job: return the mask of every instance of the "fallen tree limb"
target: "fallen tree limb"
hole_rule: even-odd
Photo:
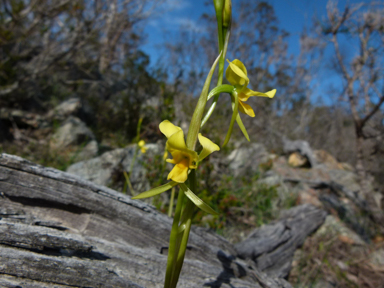
[[[287,277],[291,269],[291,265],[294,253],[296,249],[302,246],[307,236],[314,232],[316,229],[322,225],[327,214],[326,212],[313,206],[308,204],[304,204],[290,209],[283,213],[278,221],[272,224],[266,225],[256,229],[243,241],[235,245],[239,257],[245,259],[251,259],[259,270],[265,272],[270,276],[281,278]]]
[[[161,247],[167,247],[172,220],[144,202],[132,200],[127,196],[102,186],[80,179],[73,175],[51,168],[42,167],[16,156],[1,154],[0,163],[0,287],[143,287],[162,287],[164,277],[167,255],[160,253]],[[203,228],[195,227],[191,231],[189,244],[191,248],[187,253],[178,287],[228,287],[227,284],[233,287],[281,287],[290,288],[290,284],[279,278],[269,277],[258,268],[253,269],[232,255],[236,254],[234,247],[223,238]]]

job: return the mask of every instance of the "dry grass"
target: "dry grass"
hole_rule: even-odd
[[[380,288],[384,287],[384,267],[379,267],[373,264],[370,260],[371,255],[379,249],[384,247],[384,242],[364,246],[353,244],[348,238],[342,237],[322,238],[314,236],[306,240],[302,248],[296,256],[289,278],[289,282],[296,287],[328,287],[353,288],[357,287],[364,288]]]

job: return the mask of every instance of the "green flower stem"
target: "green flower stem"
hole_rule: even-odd
[[[203,87],[202,92],[200,96],[193,115],[190,124],[186,143],[187,147],[191,150],[195,150],[195,148],[202,119],[202,118],[207,101],[208,92],[212,77],[217,64],[221,56],[221,52],[213,64],[207,77]]]
[[[219,97],[220,93],[232,93],[232,92],[234,89],[234,87],[230,85],[226,84],[218,86],[211,90],[208,96],[207,100],[209,100],[213,97],[216,96],[215,99]],[[215,108],[217,100],[216,101],[214,100],[211,106],[204,117],[201,124],[200,128],[202,128],[206,123],[212,114]]]
[[[174,288],[176,287],[183,264],[190,232],[193,214],[195,207],[192,201],[185,197],[184,191],[180,189],[171,233],[170,240],[166,276],[164,284],[164,288]],[[191,170],[189,177],[189,183],[191,188],[195,189],[197,183],[195,170]]]
[[[168,214],[169,217],[173,217],[172,216],[174,201],[175,191],[175,187],[172,187],[171,193],[171,197],[169,205]]]
[[[217,86],[218,87],[222,86],[223,78],[224,74],[224,70],[225,58],[228,46],[230,34],[230,29],[224,29],[226,32],[225,42],[222,50],[219,44],[219,51],[222,52],[222,57],[220,58],[219,65],[218,79]],[[204,123],[200,126],[203,127],[212,114],[216,106],[221,92],[217,94],[216,94],[212,104],[208,111],[206,116],[202,122]],[[219,30],[219,34],[220,36],[220,32]],[[227,91],[222,91],[225,92]]]
[[[166,288],[177,287],[175,286],[171,286],[172,281],[174,272],[176,270],[177,256],[179,252],[180,243],[179,242],[180,237],[179,228],[179,223],[185,194],[180,190],[179,193],[176,208],[174,217],[172,227],[169,244],[168,255],[166,274],[165,278],[164,287]]]
[[[221,52],[223,47],[223,36],[222,31],[223,23],[222,19],[223,15],[223,11],[224,5],[223,0],[213,0],[216,14],[218,29],[218,34],[219,48],[219,52]]]
[[[128,172],[129,174],[126,173],[126,171],[122,171],[124,172],[124,175],[132,196],[135,196],[135,191],[134,191],[129,178],[131,173],[132,173],[134,164],[136,160],[138,152],[139,147],[138,142],[139,144],[140,136],[141,126],[143,119],[144,118],[140,117],[137,126],[137,133],[134,141],[136,144],[133,158],[130,164],[130,167]],[[126,186],[124,183],[123,193],[126,194]]]
[[[176,269],[173,276],[173,282],[171,283],[175,285],[170,287],[176,287],[178,280],[182,267],[184,260],[186,250],[189,236],[190,232],[193,214],[195,207],[194,203],[187,198],[186,204],[182,215],[181,222],[180,226],[184,226],[184,229],[180,245],[180,248],[177,256]],[[189,175],[189,183],[190,189],[196,190],[197,182],[196,175],[196,171],[193,169]]]
[[[123,188],[123,194],[125,194],[128,192],[126,191],[127,185],[130,191],[132,196],[135,196],[136,194],[131,183],[130,178],[127,172],[125,171],[123,171],[123,175],[124,175],[126,181]]]
[[[232,99],[233,111],[233,112],[230,124],[226,137],[222,146],[223,147],[229,142],[232,132],[234,124],[238,115],[238,107],[239,103],[238,98],[238,93],[235,91],[234,90],[231,94]]]
[[[166,275],[164,285],[165,288],[175,288],[177,284],[183,264],[191,226],[193,214],[196,205],[187,197],[184,191],[186,188],[184,185],[184,189],[180,189],[173,223],[171,232]],[[221,92],[233,92],[233,88],[229,85],[222,85],[224,72],[225,56],[227,50],[229,35],[226,28],[223,35],[223,25],[222,21],[224,4],[223,0],[214,0],[214,4],[216,12],[218,27],[219,55],[212,66],[206,80],[191,120],[186,143],[188,149],[195,150],[198,134],[200,130],[205,107],[208,100],[208,93],[211,80],[217,64],[219,63],[219,74],[217,86],[225,86],[219,87],[212,93],[218,93],[215,97],[213,109],[216,105],[218,97]],[[191,170],[188,178],[189,186],[191,191],[196,191],[197,183],[195,170]],[[202,207],[207,206],[195,195],[187,190],[193,201],[198,203]],[[224,44],[224,35],[226,36]]]
[[[218,86],[211,90],[209,94],[208,95],[207,100],[209,100],[214,96],[221,93],[232,93],[233,90],[234,92],[235,87],[231,85],[226,84]]]
[[[184,226],[184,230],[182,234],[181,242],[178,244],[180,245],[177,257],[175,270],[173,276],[172,286],[170,287],[176,287],[179,277],[183,264],[186,250],[190,232],[194,207],[195,207],[193,203],[188,199],[187,198],[186,208],[185,206],[184,214],[185,219],[182,224]]]

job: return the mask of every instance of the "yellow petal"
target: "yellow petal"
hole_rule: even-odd
[[[177,150],[171,150],[170,148],[171,154],[173,159],[166,159],[166,162],[173,164],[176,164],[180,162],[184,158],[185,158],[183,153],[181,151]]]
[[[247,72],[245,67],[243,63],[236,59],[234,61],[230,62],[227,60],[229,64],[229,65],[226,71],[226,77],[227,79],[232,85],[237,86],[246,86],[249,82],[249,80],[247,76]]]
[[[240,60],[236,59],[232,61],[232,64],[236,65],[245,75],[246,77],[247,75],[247,70],[245,66]]]
[[[148,149],[147,147],[141,147],[141,151],[144,155]]]
[[[179,183],[183,183],[187,180],[188,176],[188,159],[185,159],[176,165],[174,167],[168,175],[168,180],[171,179],[175,182]]]
[[[187,168],[196,169],[197,167],[198,156],[196,152],[187,148],[184,138],[184,134],[182,130],[179,131],[171,135],[166,143],[166,148],[171,154],[173,159],[166,159],[167,162],[172,164],[179,165],[181,162],[186,163]],[[175,171],[177,171],[177,167]],[[174,173],[176,172],[171,172]]]
[[[181,161],[181,158],[185,158],[185,157],[189,158],[189,167],[193,169],[196,168],[196,163],[198,159],[197,153],[195,151],[188,149],[185,143],[183,131],[181,130],[172,135],[168,140],[166,144],[167,150],[170,152],[177,163]]]
[[[245,101],[247,101],[249,97],[254,96],[265,97],[272,98],[274,97],[276,93],[276,89],[274,89],[265,93],[256,91],[252,91],[252,90],[248,88],[243,88],[241,91],[240,95],[239,93],[239,99],[244,102]]]
[[[275,95],[277,90],[275,89],[272,90],[265,93],[266,94],[267,94],[269,98],[273,98]]]
[[[238,108],[240,112],[241,112],[245,114],[246,114],[251,117],[255,117],[255,114],[252,108],[248,104],[244,103],[241,101],[239,101],[239,105],[240,104]]]
[[[144,140],[140,140],[138,143],[138,145],[140,148],[144,146],[145,145],[145,141]]]
[[[184,134],[182,130],[180,130],[175,133],[174,133],[169,137],[168,138],[167,145],[168,151],[172,153],[171,150],[179,150],[181,151],[188,150],[187,146],[186,146],[184,138]]]
[[[181,128],[173,124],[169,121],[168,120],[164,120],[164,121],[160,123],[159,128],[162,133],[168,138],[177,132],[182,130]]]
[[[199,156],[199,161],[201,161],[202,160],[215,151],[219,151],[220,150],[219,146],[214,143],[209,139],[201,135],[201,133],[199,133],[198,136],[199,141],[202,146],[203,146],[203,150],[201,152]]]

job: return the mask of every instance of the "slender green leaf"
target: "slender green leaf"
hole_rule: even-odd
[[[194,150],[196,143],[204,111],[207,102],[207,98],[212,77],[217,64],[222,54],[221,51],[218,57],[217,57],[210,70],[208,74],[201,93],[190,123],[189,129],[188,131],[186,145],[190,150]]]
[[[179,185],[181,186],[180,187],[188,198],[199,208],[204,211],[210,214],[218,215],[219,214],[208,205],[204,202],[195,194],[183,183]]]
[[[231,120],[228,131],[226,137],[222,146],[223,147],[229,142],[232,132],[235,121],[238,115],[238,104],[239,106],[238,99],[238,93],[235,91],[234,90],[231,94],[232,98],[232,104],[233,112]]]
[[[179,192],[172,226],[169,244],[168,257],[167,263],[166,274],[164,283],[164,287],[176,287],[178,276],[173,276],[177,274],[175,271],[178,271],[177,262],[177,256],[179,253],[181,240],[184,233],[179,233],[179,225],[180,217],[182,213],[182,209],[184,201],[185,193]],[[176,284],[172,285],[174,277],[176,277]]]
[[[250,139],[246,129],[243,123],[242,122],[239,112],[236,119],[236,121],[237,123],[244,135],[247,140],[250,141]]]
[[[180,184],[176,182],[172,181],[166,184],[152,189],[139,194],[131,198],[134,199],[141,199],[151,197],[162,193],[170,189],[178,184]]]

